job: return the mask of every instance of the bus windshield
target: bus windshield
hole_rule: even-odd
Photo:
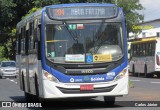
[[[47,24],[46,27],[45,50],[47,59],[55,63],[97,63],[110,62],[118,60],[123,56],[122,41],[122,28],[120,23],[107,23],[102,22],[98,23],[77,23],[79,24],[74,23],[54,24]]]

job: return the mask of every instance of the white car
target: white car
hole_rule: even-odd
[[[15,61],[2,61],[0,65],[0,78],[4,77],[8,77],[13,76],[11,77],[16,77],[16,65]]]

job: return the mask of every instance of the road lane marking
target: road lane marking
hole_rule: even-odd
[[[131,80],[129,81],[138,82],[142,80],[140,80]]]
[[[7,78],[6,79],[17,84],[18,83],[14,80]]]
[[[153,83],[160,84],[160,82],[150,82]]]
[[[12,82],[14,82],[14,80],[9,80]]]

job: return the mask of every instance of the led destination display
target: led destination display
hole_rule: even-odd
[[[48,8],[47,10],[48,14],[51,19],[80,19],[95,18],[108,18],[115,17],[117,13],[117,9],[116,6],[112,7],[114,6],[102,7],[97,7],[93,6],[95,7],[82,7],[84,8],[78,7],[74,7],[58,8]]]

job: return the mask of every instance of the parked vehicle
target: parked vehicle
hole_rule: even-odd
[[[159,78],[160,76],[160,47],[159,49],[160,45],[160,38],[158,37],[147,37],[149,38],[144,38],[136,40],[131,42],[131,52],[130,69],[130,73],[131,71],[133,75],[136,76],[144,75],[146,77],[153,77],[153,73],[157,75]]]
[[[5,77],[9,77],[13,76],[16,77],[16,65],[15,61],[2,61],[0,65],[0,78]]]

